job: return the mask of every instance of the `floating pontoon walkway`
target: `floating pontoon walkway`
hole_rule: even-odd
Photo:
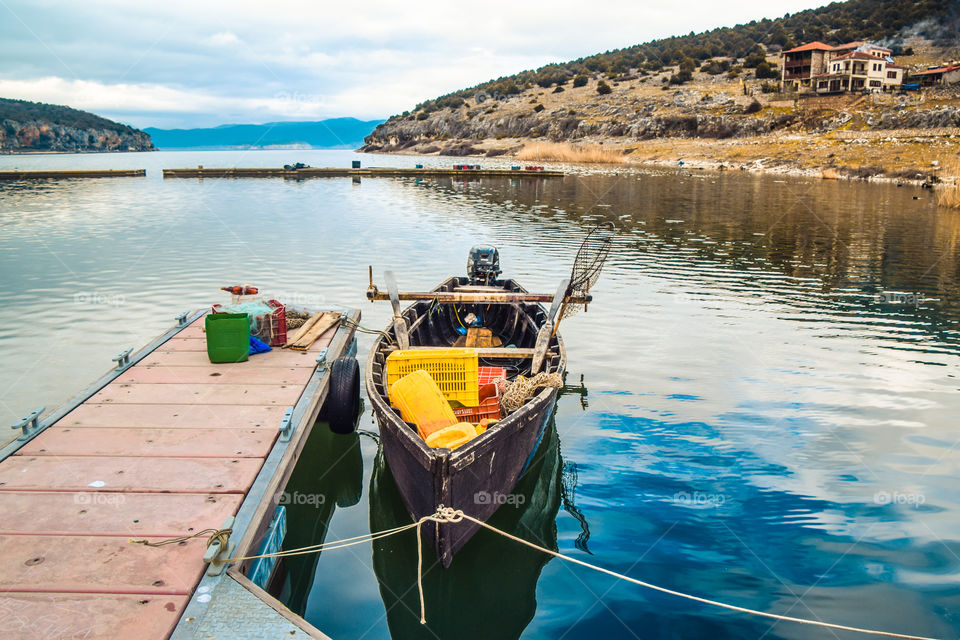
[[[259,553],[266,538],[278,499],[328,392],[327,363],[355,348],[352,329],[344,323],[330,329],[305,353],[276,348],[240,364],[210,364],[202,331],[204,312],[196,312],[139,352],[118,357],[118,367],[75,400],[38,423],[22,423],[23,435],[0,450],[0,639],[27,638],[135,638],[139,640],[174,638],[317,637],[318,632],[285,609],[243,574],[246,564],[218,573],[203,560],[209,535],[155,548],[131,543],[130,539],[160,540],[229,526],[228,517],[236,516],[230,541],[236,555]],[[357,322],[360,311],[349,310],[342,313]]]
[[[356,169],[346,168],[314,168],[310,167],[293,170],[278,168],[215,168],[197,167],[197,168],[163,169],[163,178],[295,178],[347,177],[358,178],[393,177],[446,177],[459,179],[482,178],[552,178],[563,177],[563,172],[550,170],[470,169],[420,168],[384,168],[376,167]]]
[[[89,178],[136,177],[142,177],[146,175],[146,169],[106,169],[102,170],[8,170],[0,171],[0,181],[6,181],[32,179],[56,179]]]

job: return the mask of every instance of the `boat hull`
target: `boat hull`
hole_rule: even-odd
[[[389,340],[381,337],[376,340],[368,358],[365,374],[368,395],[379,424],[383,452],[407,509],[414,520],[435,514],[440,506],[455,508],[484,522],[502,505],[516,500],[511,493],[542,438],[553,412],[557,395],[557,389],[543,388],[523,406],[489,428],[485,433],[455,450],[431,449],[390,405],[386,397],[385,376],[385,359],[389,349]],[[530,348],[535,343],[537,332],[546,320],[546,313],[539,304],[479,305],[451,311],[431,305],[429,300],[415,303],[402,313],[411,329],[411,343],[415,346],[451,346],[459,335],[454,323],[467,313],[483,314],[486,324],[504,344]],[[456,554],[480,526],[467,520],[454,523],[425,523],[421,529],[444,567],[449,566]],[[562,340],[557,335],[551,340],[546,366],[548,372],[564,374],[566,361]],[[451,278],[434,291],[452,291],[463,279]],[[504,281],[504,291],[523,292],[522,288],[511,281]],[[385,333],[391,337],[392,324]]]

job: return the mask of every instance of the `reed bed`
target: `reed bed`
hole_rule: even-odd
[[[943,207],[949,208],[960,209],[960,161],[954,160],[944,167],[944,182],[937,186],[937,192],[938,204]]]
[[[527,144],[517,152],[516,159],[524,161],[543,161],[574,163],[595,163],[622,164],[628,161],[626,157],[621,151],[604,147],[600,145],[576,145],[564,142],[535,142]]]

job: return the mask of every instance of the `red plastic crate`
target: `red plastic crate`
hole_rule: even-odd
[[[478,367],[478,381],[480,389],[480,404],[476,407],[469,407],[455,408],[454,413],[459,421],[477,423],[482,419],[487,418],[494,420],[500,420],[502,416],[499,401],[499,389],[493,382],[506,376],[506,369],[499,367]]]
[[[271,346],[281,346],[286,343],[287,335],[287,328],[285,310],[285,306],[277,300],[272,299],[267,302],[273,309],[268,321],[262,318],[260,323],[257,337]]]
[[[478,369],[478,383],[480,387],[506,377],[506,369],[501,367],[494,367],[480,366]]]

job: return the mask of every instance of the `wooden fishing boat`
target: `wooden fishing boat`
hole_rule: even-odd
[[[408,511],[415,520],[435,513],[439,506],[453,507],[485,522],[501,504],[508,501],[520,475],[529,463],[551,417],[557,393],[557,388],[543,387],[520,408],[506,416],[474,439],[455,450],[429,448],[414,427],[403,421],[398,412],[390,406],[386,384],[386,360],[397,342],[395,321],[375,342],[368,357],[365,375],[367,392],[380,427],[382,449]],[[442,304],[435,301],[443,296],[416,301],[399,314],[409,328],[409,347],[451,347],[460,337],[461,318],[474,313],[504,346],[500,348],[479,348],[478,354],[483,365],[504,367],[515,374],[529,373],[539,331],[548,321],[547,311],[537,302],[493,303],[498,294],[526,294],[525,290],[513,280],[499,280],[481,287],[471,286],[467,277],[451,277],[431,291],[437,294],[465,292],[475,295],[476,302]],[[429,523],[423,526],[424,537],[434,549],[444,567],[449,566],[455,553],[470,539],[480,525],[465,520],[455,523]],[[544,372],[563,375],[566,367],[566,352],[559,334],[550,336],[542,367]]]
[[[484,522],[504,503],[508,503],[520,475],[528,467],[554,411],[556,397],[566,369],[566,351],[557,329],[562,318],[591,301],[589,290],[597,280],[609,252],[615,228],[608,222],[591,229],[578,250],[569,278],[562,281],[555,294],[530,294],[515,280],[500,278],[499,252],[491,246],[474,246],[469,253],[465,277],[451,277],[429,292],[400,293],[393,272],[386,272],[387,294],[374,287],[371,266],[368,299],[391,301],[394,313],[393,321],[376,339],[368,357],[365,373],[367,393],[380,426],[382,450],[405,504],[414,521],[435,514],[440,506],[453,508]],[[392,351],[460,347],[476,348],[480,365],[506,368],[508,380],[545,373],[557,386],[517,386],[519,399],[510,388],[500,402],[505,414],[485,431],[455,449],[430,448],[413,425],[405,422],[389,402],[387,360]],[[480,527],[474,522],[464,519],[454,522],[429,522],[421,528],[444,568],[450,565],[455,554]],[[400,299],[414,301],[407,309],[400,309]],[[552,301],[548,312],[541,304]]]

